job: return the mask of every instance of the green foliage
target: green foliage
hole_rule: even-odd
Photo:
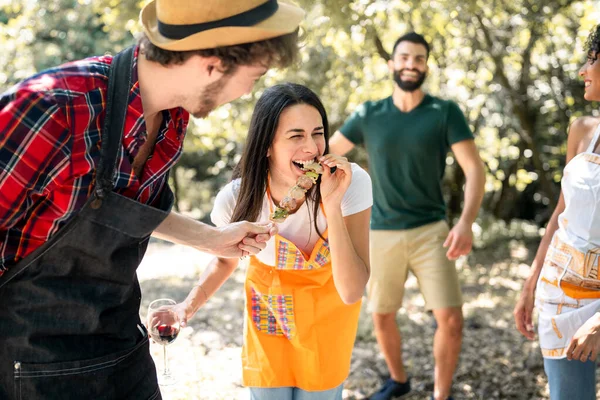
[[[455,100],[466,113],[488,171],[483,214],[507,220],[517,217],[544,222],[558,198],[558,186],[564,165],[566,133],[570,122],[577,116],[597,113],[597,105],[583,101],[583,87],[577,76],[580,65],[584,60],[583,41],[599,17],[593,1],[560,0],[540,3],[534,0],[499,1],[455,0],[423,2],[412,0],[297,0],[306,11],[300,65],[285,71],[270,71],[252,95],[220,108],[208,118],[190,124],[183,156],[171,178],[176,190],[180,210],[193,212],[197,218],[205,218],[217,189],[227,182],[240,154],[253,105],[265,87],[285,80],[306,84],[318,93],[327,107],[333,131],[339,127],[347,116],[362,102],[391,95],[392,85],[386,62],[395,39],[411,29],[423,33],[432,45],[426,90],[435,95]],[[0,42],[3,52],[0,62],[0,90],[37,71],[66,61],[108,52],[115,53],[134,41],[132,35],[139,31],[138,14],[143,3],[132,0],[49,0],[44,2],[19,0],[0,0]],[[446,184],[451,215],[460,212],[463,175],[450,155]],[[349,156],[363,165],[367,162],[364,151],[356,150]]]

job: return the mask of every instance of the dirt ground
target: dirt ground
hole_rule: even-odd
[[[474,250],[472,254],[458,262],[465,303],[463,308],[465,317],[463,348],[454,381],[453,394],[456,399],[548,399],[548,394],[541,356],[535,342],[528,342],[513,328],[512,309],[519,292],[522,280],[535,253],[538,239],[502,239]],[[247,399],[247,392],[241,385],[240,357],[242,340],[243,286],[245,268],[240,267],[234,275],[181,332],[177,340],[167,348],[170,365],[179,383],[162,389],[164,400],[195,399],[211,400],[224,399]],[[167,297],[180,301],[184,299],[197,276],[209,260],[209,256],[184,247],[153,243],[139,271],[143,295],[142,316],[146,312],[145,308],[153,299]],[[435,329],[433,316],[425,311],[415,278],[411,277],[407,285],[404,308],[398,313],[397,320],[402,332],[405,365],[412,379],[413,393],[408,399],[429,399],[433,386],[432,338]],[[378,387],[386,375],[385,362],[377,348],[371,321],[363,306],[349,377],[345,384],[344,399],[364,399]],[[160,373],[163,366],[162,346],[152,344],[152,352]]]

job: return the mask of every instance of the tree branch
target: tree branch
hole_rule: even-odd
[[[478,13],[474,13],[474,15],[477,20],[478,21],[485,39],[486,44],[488,48],[488,53],[492,59],[495,65],[496,69],[496,73],[497,77],[501,84],[511,92],[515,91],[514,90],[507,77],[504,71],[504,62],[502,59],[501,55],[495,53],[494,48],[494,40],[490,31],[484,22],[482,16]]]
[[[386,62],[390,60],[390,55],[385,49],[378,34],[376,29],[373,27],[370,28],[371,33],[373,36],[373,40],[376,47],[377,52]]]
[[[541,34],[539,26],[543,24],[538,24],[534,22],[533,27],[530,31],[530,36],[529,41],[523,53],[522,58],[522,62],[521,75],[519,81],[519,86],[517,89],[520,94],[527,93],[527,87],[531,81],[530,77],[529,72],[531,65],[531,54],[534,47]],[[523,100],[525,108],[527,106],[527,96]]]

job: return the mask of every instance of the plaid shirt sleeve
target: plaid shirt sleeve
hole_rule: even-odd
[[[36,209],[40,198],[46,196],[59,173],[68,167],[69,152],[67,148],[70,136],[66,116],[60,104],[53,98],[43,93],[23,86],[20,90],[6,93],[0,100],[0,232],[10,229],[21,219],[26,217],[35,221]]]

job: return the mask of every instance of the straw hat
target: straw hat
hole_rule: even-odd
[[[283,35],[295,31],[304,15],[304,11],[296,6],[273,0],[153,0],[141,10],[140,19],[147,37],[155,45],[166,50],[181,51],[205,49],[259,41]]]

